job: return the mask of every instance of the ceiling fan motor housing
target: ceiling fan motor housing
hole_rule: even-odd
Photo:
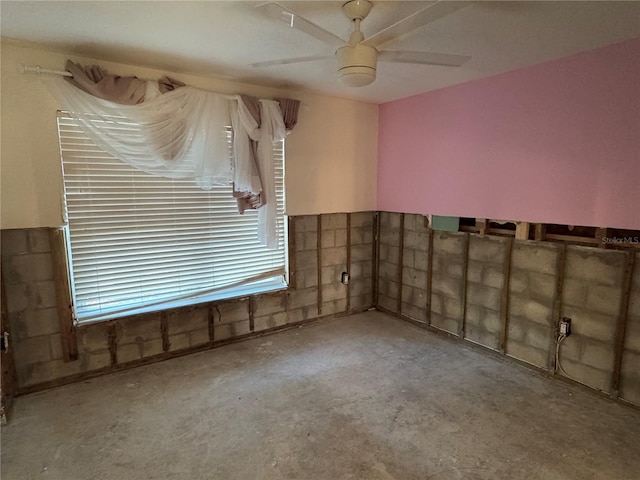
[[[340,48],[335,52],[338,60],[338,80],[345,85],[355,87],[365,86],[376,80],[376,73],[377,51],[374,47],[362,44],[361,43],[356,45],[346,45]]]

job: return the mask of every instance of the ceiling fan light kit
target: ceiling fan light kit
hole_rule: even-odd
[[[377,50],[380,46],[416,28],[436,20],[468,6],[469,2],[452,2],[441,0],[430,3],[408,16],[366,39],[360,29],[361,22],[367,17],[374,4],[368,0],[350,0],[343,4],[342,10],[352,23],[354,28],[348,42],[275,2],[260,5],[265,14],[277,19],[302,32],[334,46],[338,66],[337,73],[339,82],[350,87],[362,87],[373,83],[376,79],[377,60],[392,62],[457,67],[469,60],[468,56],[423,52],[388,50]],[[318,60],[325,57],[310,56],[254,63],[253,67],[265,67]]]

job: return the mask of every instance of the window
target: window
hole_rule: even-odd
[[[240,296],[284,287],[286,240],[284,214],[284,141],[274,143],[274,150],[278,220],[278,247],[274,250],[260,245],[257,239],[257,211],[248,211],[240,215],[230,186],[215,186],[210,190],[201,190],[192,179],[173,179],[149,175],[118,160],[102,150],[80,128],[77,122],[65,113],[58,113],[58,127],[62,158],[68,230],[68,244],[72,294],[77,321],[82,323],[188,304]],[[131,129],[122,134],[136,135],[136,126],[131,124]],[[230,127],[228,133],[230,154],[232,135]]]

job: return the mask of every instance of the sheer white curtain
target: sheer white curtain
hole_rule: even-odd
[[[225,96],[188,87],[183,87],[162,95],[152,95],[151,99],[136,105],[123,105],[93,96],[77,88],[61,78],[50,78],[45,80],[50,90],[59,101],[63,109],[79,120],[83,129],[96,144],[115,157],[136,168],[151,174],[172,178],[182,178],[193,177],[201,188],[208,189],[214,184],[228,183],[232,177],[232,163],[229,152],[226,128],[229,124],[229,101]],[[131,124],[139,125],[139,135],[130,135]],[[151,85],[148,90],[155,90]]]
[[[45,79],[46,85],[59,102],[62,108],[79,121],[83,129],[96,144],[121,161],[150,174],[171,178],[193,178],[202,189],[209,189],[215,184],[235,183],[237,189],[263,195],[265,205],[259,209],[259,240],[272,249],[277,246],[277,227],[273,153],[273,142],[285,138],[285,128],[278,102],[271,100],[260,100],[261,112],[261,128],[254,120],[239,96],[235,98],[186,86],[160,95],[156,82],[148,81],[145,102],[134,105],[123,105],[96,97],[81,90],[63,79],[54,77]],[[231,122],[234,130],[234,153],[229,155],[227,128]],[[258,142],[257,166],[250,151],[249,138]],[[130,134],[132,125],[140,125],[135,135]]]
[[[265,205],[258,209],[258,217],[259,225],[258,229],[260,242],[274,249],[277,245],[277,211],[275,195],[275,182],[273,152],[273,142],[282,140],[287,136],[281,110],[277,101],[260,99],[260,106],[261,126],[259,126],[241,98],[232,106],[232,125],[234,132],[234,155],[237,166],[234,179],[237,190],[255,193],[262,193]],[[251,166],[253,162],[253,157],[247,137],[257,142],[257,176]]]

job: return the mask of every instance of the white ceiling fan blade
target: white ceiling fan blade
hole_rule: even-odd
[[[261,11],[266,15],[281,21],[290,27],[300,31],[320,40],[336,48],[340,47],[346,43],[343,39],[302,17],[293,11],[275,2],[270,2],[256,6],[257,9]]]
[[[471,2],[464,2],[440,0],[423,8],[375,34],[366,39],[363,43],[370,46],[378,47],[412,30],[467,7],[471,5]]]
[[[252,63],[251,66],[255,68],[267,67],[281,65],[310,62],[332,58],[331,56],[322,55],[320,56],[316,56],[294,57],[290,58],[267,61]]]
[[[471,58],[470,56],[451,54],[444,54],[429,52],[399,51],[387,50],[379,51],[378,60],[387,62],[404,63],[430,65],[449,66],[456,67],[464,64]]]

